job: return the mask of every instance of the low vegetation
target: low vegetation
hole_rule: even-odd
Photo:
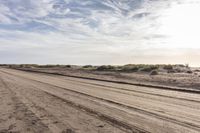
[[[152,70],[150,73],[150,75],[158,75],[158,71],[156,70]]]
[[[192,73],[188,65],[164,65],[160,64],[156,65],[140,64],[129,64],[120,66],[114,65],[105,65],[99,66],[87,65],[83,66],[67,65],[46,65],[28,64],[21,64],[17,65],[11,64],[9,65],[3,64],[0,65],[1,66],[12,68],[59,68],[76,69],[82,70],[97,71],[105,71],[122,72],[128,72],[126,73],[135,72],[141,72],[148,73],[151,75],[157,75],[161,70],[161,72],[174,73],[184,72],[188,73]]]

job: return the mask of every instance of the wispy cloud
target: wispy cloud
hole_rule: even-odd
[[[0,50],[2,63],[17,63],[21,61],[21,63],[65,63],[86,64],[137,63],[141,63],[139,59],[148,61],[148,57],[152,57],[159,60],[161,59],[155,56],[166,56],[168,55],[161,52],[156,53],[156,49],[163,52],[164,48],[174,49],[174,44],[169,44],[168,41],[169,35],[158,30],[162,28],[162,18],[166,16],[165,12],[172,8],[175,5],[182,5],[188,3],[199,4],[198,0],[83,0],[1,0],[0,2]],[[188,45],[184,47],[177,45],[178,48],[187,48]],[[144,53],[149,53],[147,58]],[[200,47],[196,46],[190,48],[200,48]],[[132,59],[137,57],[138,60]]]

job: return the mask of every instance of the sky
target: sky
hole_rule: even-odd
[[[94,65],[111,64],[119,65],[124,64],[189,64],[193,66],[200,66],[200,0],[0,0],[0,64],[27,64],[31,63],[36,64],[72,64],[83,65],[90,64]]]

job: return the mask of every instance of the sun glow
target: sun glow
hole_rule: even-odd
[[[167,36],[166,43],[167,47],[186,48],[200,48],[200,2],[195,1],[191,2],[191,0],[189,2],[185,0],[185,2],[181,4],[179,3],[178,5],[177,3],[173,5],[168,9],[165,11],[163,15],[160,19],[161,24],[161,28],[159,30],[160,33],[166,36]]]

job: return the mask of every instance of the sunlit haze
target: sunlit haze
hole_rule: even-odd
[[[26,63],[49,64],[76,64],[80,65],[89,64],[95,65],[108,64],[138,64],[142,63],[147,64],[183,64],[187,63],[193,66],[199,66],[200,58],[200,0],[0,0],[0,63]]]

